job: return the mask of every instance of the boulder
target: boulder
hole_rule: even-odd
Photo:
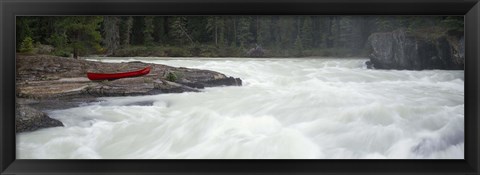
[[[372,52],[369,56],[371,65],[377,69],[421,70],[426,69],[439,69],[456,70],[463,69],[464,65],[464,56],[463,37],[445,35],[433,38],[428,38],[416,36],[409,34],[403,29],[399,29],[391,32],[379,33],[374,33],[369,37],[368,42]]]
[[[29,106],[21,104],[17,104],[15,119],[15,124],[16,132],[19,133],[19,132],[32,131],[43,128],[54,127],[63,126],[62,122],[59,121],[51,118],[46,114]]]
[[[251,57],[260,57],[264,56],[265,52],[265,51],[260,45],[256,45],[256,47],[255,48],[251,48],[247,53],[248,56]]]

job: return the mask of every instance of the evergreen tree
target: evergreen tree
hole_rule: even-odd
[[[293,17],[289,16],[285,16],[280,18],[278,25],[280,27],[278,36],[279,38],[279,40],[278,40],[282,49],[290,49],[293,44],[296,40],[296,37],[298,36],[295,35],[296,25],[295,25]]]
[[[20,44],[25,41],[26,37],[27,38],[33,39],[32,38],[34,34],[32,31],[31,27],[30,27],[33,20],[34,19],[32,19],[28,17],[17,17],[16,28],[17,29],[16,34],[16,47],[18,51],[21,47]]]
[[[154,17],[152,16],[148,16],[144,18],[144,28],[143,32],[144,36],[144,45],[148,46],[152,46],[154,43],[153,32],[154,34],[154,22],[153,24]]]
[[[271,30],[272,24],[271,17],[267,16],[268,17],[261,16],[263,17],[259,17],[257,23],[258,23],[257,34],[257,43],[264,46],[271,45],[271,43],[273,39],[271,35],[272,34]]]
[[[121,42],[121,46],[124,47],[129,46],[131,42],[131,36],[133,24],[133,17],[129,16],[130,17],[122,17],[122,18],[119,28],[120,38]]]
[[[456,16],[450,16],[440,21],[441,25],[443,25],[448,31],[452,31],[461,32],[463,33],[464,29],[464,17]]]
[[[145,29],[145,17],[139,16],[134,16],[133,19],[132,29],[130,37],[131,37],[131,45],[144,45],[145,43],[144,31]]]
[[[173,18],[170,29],[172,31],[168,34],[174,39],[175,43],[182,44],[184,44],[190,40],[193,44],[193,40],[190,37],[188,33],[188,31],[186,31],[187,27],[187,18],[184,16],[179,16]]]
[[[238,25],[238,31],[237,35],[238,41],[240,45],[240,48],[243,48],[248,47],[248,43],[249,45],[253,38],[252,32],[251,34],[250,29],[251,22],[250,24],[251,18],[252,17],[240,17]]]
[[[226,32],[225,25],[225,21],[224,17],[216,16],[209,16],[211,17],[207,17],[207,22],[206,27],[205,25],[207,31],[212,37],[215,44],[215,46],[224,46],[225,40],[225,30]]]
[[[56,31],[54,35],[51,36],[50,39],[56,48],[64,48],[68,52],[72,53],[74,58],[78,58],[78,56],[86,54],[90,52],[96,52],[102,49],[100,45],[101,39],[101,35],[99,31],[100,24],[103,20],[103,18],[98,16],[71,16],[67,17],[56,17],[55,26]]]
[[[28,53],[32,52],[34,47],[33,46],[33,39],[29,36],[28,36],[21,42],[20,46],[19,51],[23,53]]]
[[[103,42],[106,49],[106,54],[109,55],[115,54],[115,52],[118,48],[120,44],[120,40],[119,21],[120,21],[119,17],[111,16],[105,16],[103,20],[103,37],[104,35]]]
[[[311,54],[316,53],[315,49],[333,48],[351,51],[356,54],[363,52],[368,37],[375,32],[387,32],[401,28],[405,28],[418,35],[428,31],[430,36],[437,36],[447,33],[459,36],[463,34],[463,17],[383,16],[361,16],[357,17],[345,16],[197,16],[193,17],[179,16],[134,16],[115,17],[109,16],[102,17],[88,16],[70,16],[66,17],[17,17],[16,28],[17,51],[24,51],[38,44],[54,45],[54,54],[66,56],[72,54],[76,57],[90,53],[101,52],[108,54],[113,54],[120,48],[127,48],[131,45],[136,45],[141,47],[152,46],[163,47],[167,45],[180,48],[176,51],[188,49],[190,50],[177,53],[191,53],[191,48],[185,46],[190,43],[195,46],[197,55],[206,50],[209,55],[218,55],[239,54],[241,50],[249,49],[254,44],[258,44],[278,55],[289,56],[293,54],[301,55],[299,51],[305,49],[312,50]],[[201,49],[208,45],[218,47],[215,49]],[[101,48],[100,42],[105,49]]]
[[[164,16],[157,16],[155,17],[154,18],[154,28],[152,36],[153,36],[154,40],[154,42],[158,43],[162,43],[162,44],[168,41],[168,37],[166,31],[166,27],[167,29],[168,25],[166,25],[166,20]]]

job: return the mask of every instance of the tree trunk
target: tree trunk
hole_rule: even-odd
[[[76,48],[74,48],[73,53],[73,57],[74,59],[78,59],[78,52]]]
[[[218,28],[217,21],[217,17],[214,17],[215,32],[215,45],[218,46]]]

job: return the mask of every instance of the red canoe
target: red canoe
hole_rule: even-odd
[[[87,77],[91,80],[111,80],[116,79],[129,77],[133,77],[145,75],[149,73],[151,68],[149,66],[145,68],[140,70],[128,72],[118,73],[113,73],[109,74],[103,73],[95,73],[87,72]]]

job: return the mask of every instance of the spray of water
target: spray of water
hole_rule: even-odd
[[[106,62],[141,61],[186,67],[215,70],[242,79],[245,86],[208,88],[199,93],[165,94],[149,96],[103,98],[103,102],[92,103],[79,107],[48,112],[50,116],[63,122],[66,126],[17,134],[17,159],[30,158],[95,159],[99,158],[118,159],[223,159],[262,159],[266,158],[285,159],[380,159],[388,158],[403,159],[464,159],[464,71],[432,70],[418,71],[374,70],[364,68],[365,59],[256,59],[234,58],[212,59],[184,58],[168,59],[134,58],[127,59],[111,58]]]

